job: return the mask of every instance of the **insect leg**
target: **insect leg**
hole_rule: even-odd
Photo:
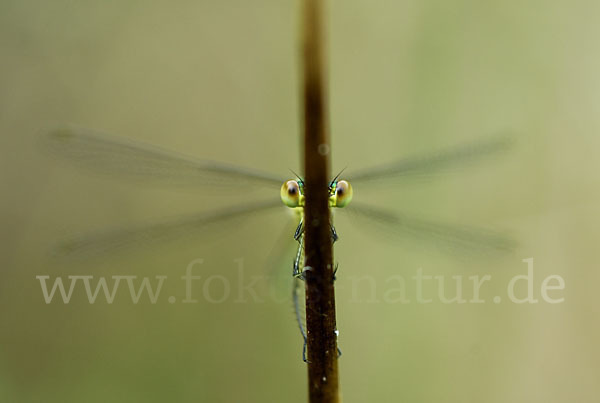
[[[297,322],[301,335],[303,338],[303,347],[302,358],[304,362],[308,362],[306,357],[307,341],[307,335],[305,330],[303,321],[300,309],[299,294],[298,296],[299,289],[301,282],[296,276],[293,280],[292,294],[294,306],[295,313]]]
[[[332,224],[330,225],[332,237],[333,243],[335,243],[338,239],[339,238],[335,228]]]
[[[301,219],[295,231],[294,235],[294,239],[297,241],[298,241],[303,231],[303,220]]]
[[[295,259],[294,258],[293,269],[293,277],[297,278],[304,279],[303,273],[300,269],[303,253],[304,244],[304,240],[303,233],[301,233],[297,240],[298,240],[298,247]]]

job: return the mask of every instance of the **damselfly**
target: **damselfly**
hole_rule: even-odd
[[[158,238],[164,233],[177,229],[192,228],[196,229],[225,220],[240,218],[253,212],[275,208],[282,204],[294,210],[297,221],[296,231],[291,235],[297,242],[297,249],[292,268],[294,305],[302,336],[306,339],[299,308],[298,295],[299,282],[302,278],[304,230],[303,226],[304,182],[300,176],[287,180],[261,172],[223,163],[200,160],[152,146],[85,129],[67,127],[51,131],[44,139],[46,149],[69,160],[98,171],[141,180],[161,181],[173,184],[241,189],[245,187],[263,187],[271,190],[269,199],[255,202],[246,201],[240,205],[210,212],[193,218],[161,223],[144,227],[104,232],[79,238],[62,246],[62,253],[74,254],[91,249],[108,253],[131,242]],[[354,197],[351,183],[360,184],[406,176],[426,175],[508,150],[512,143],[506,136],[474,142],[460,147],[413,158],[407,158],[350,175],[346,178],[339,174],[334,177],[323,191],[328,193],[330,208],[350,209],[360,216],[390,228],[395,232],[426,237],[441,244],[480,250],[506,251],[513,248],[514,242],[500,233],[482,229],[451,224],[444,224],[417,218],[373,206],[360,201],[360,194]],[[332,241],[336,241],[338,236],[332,221],[330,225]]]

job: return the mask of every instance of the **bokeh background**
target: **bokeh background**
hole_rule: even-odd
[[[40,152],[38,139],[52,126],[73,123],[202,158],[229,162],[286,177],[300,170],[299,1],[157,1],[4,1],[0,2],[0,223],[0,402],[306,402],[306,369],[289,296],[290,259],[285,241],[293,229],[284,208],[205,229],[177,240],[105,255],[97,254],[75,259],[57,258],[51,250],[63,240],[112,228],[122,228],[278,195],[278,189],[222,192],[211,189],[144,185],[88,172]],[[345,402],[598,402],[600,366],[598,309],[598,148],[600,144],[600,4],[592,1],[367,1],[332,2],[328,7],[331,117],[333,171],[347,167],[347,172],[504,133],[518,139],[511,154],[423,181],[397,181],[356,189],[355,199],[442,221],[504,230],[520,243],[516,251],[497,257],[439,252],[429,244],[380,232],[378,226],[356,225],[341,212],[335,216],[341,240],[336,244],[338,313],[341,388]],[[134,305],[123,287],[113,303],[89,303],[80,284],[69,303],[44,303],[38,276],[94,275],[169,276],[155,305],[144,296]],[[418,268],[431,275],[463,275],[465,298],[470,298],[468,276],[491,274],[492,280],[482,290],[483,304],[415,303],[415,284],[407,283],[408,303],[392,303],[383,299],[390,276],[401,275],[409,281]],[[563,304],[514,304],[506,299],[506,285],[513,276],[527,272],[522,259],[534,257],[534,291],[538,300],[541,281],[552,273],[564,277]],[[198,304],[182,304],[185,267],[198,257],[205,260],[193,273],[202,276],[221,275],[232,284],[231,296],[219,304],[202,299],[202,279],[193,288]],[[285,273],[275,288],[282,301],[236,302],[239,262],[247,278],[273,272]],[[225,291],[216,280],[210,289],[217,296]],[[501,304],[490,301],[494,295],[503,296]]]

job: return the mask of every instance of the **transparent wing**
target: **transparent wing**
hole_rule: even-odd
[[[281,301],[289,301],[290,283],[292,278],[294,261],[299,243],[293,237],[295,229],[298,223],[297,220],[288,220],[282,228],[277,240],[273,245],[265,261],[265,273],[268,279],[269,293]]]
[[[386,233],[397,236],[407,236],[429,244],[433,244],[443,250],[471,254],[509,253],[515,249],[517,244],[511,237],[499,232],[480,228],[455,224],[443,223],[390,211],[360,203],[353,203],[353,205],[346,208],[358,219],[370,224],[375,225]]]
[[[42,142],[44,149],[52,154],[66,159],[97,172],[143,181],[155,181],[175,185],[203,185],[232,187],[258,185],[279,187],[283,181],[279,178],[263,173],[222,163],[200,160],[153,146],[109,135],[88,129],[69,127],[54,129],[45,135]]]
[[[175,218],[165,221],[125,228],[120,228],[83,235],[61,243],[54,249],[54,254],[59,257],[75,258],[80,257],[90,257],[114,253],[137,246],[154,246],[183,237],[204,235],[213,237],[218,233],[218,229],[228,221],[234,222],[249,214],[265,211],[279,207],[283,208],[281,201],[277,199],[245,204],[221,209],[207,213]]]
[[[406,158],[387,164],[374,167],[355,174],[350,174],[348,180],[352,183],[358,183],[362,184],[373,183],[382,183],[379,181],[386,181],[391,178],[426,175],[430,175],[435,173],[439,173],[450,168],[469,164],[482,159],[506,152],[514,145],[514,140],[507,136],[494,137],[495,138],[478,141],[450,149],[440,151],[430,154]]]

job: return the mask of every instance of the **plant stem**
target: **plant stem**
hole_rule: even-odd
[[[325,74],[322,27],[322,0],[304,0],[303,47],[302,61],[303,67],[304,125],[305,219],[305,267],[307,347],[309,392],[309,402],[339,402],[338,383],[338,356],[336,327],[332,240],[330,214],[328,202],[328,190],[330,158],[330,148],[328,132],[328,119],[326,107]]]

